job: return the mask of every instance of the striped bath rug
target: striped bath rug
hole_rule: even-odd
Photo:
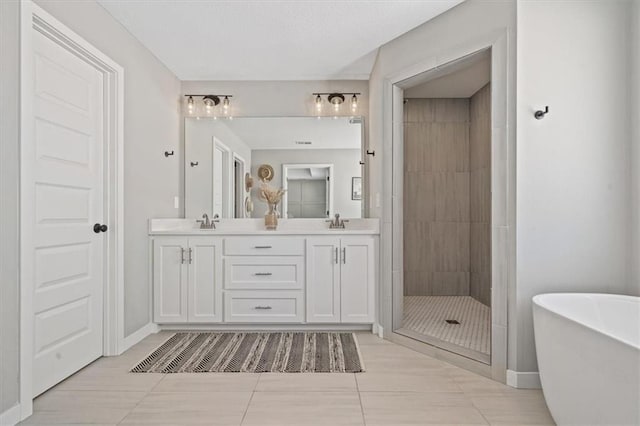
[[[276,332],[266,333],[248,332],[244,333],[184,332],[173,335],[130,371],[136,373],[189,373],[222,372],[249,372],[253,373],[268,372],[337,372],[354,373],[365,371],[355,335],[351,333],[327,332]]]

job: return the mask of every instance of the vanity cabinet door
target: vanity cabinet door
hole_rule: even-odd
[[[332,237],[318,237],[316,238],[308,238],[306,244],[306,315],[308,323],[340,323],[340,239]]]
[[[192,323],[210,323],[222,321],[222,258],[221,254],[222,246],[222,240],[214,237],[198,237],[189,239],[189,245],[187,257],[187,262],[189,271],[188,288],[188,321]]]
[[[188,239],[179,237],[158,237],[153,242],[153,279],[154,321],[158,323],[178,323],[187,321],[188,268],[187,257]]]
[[[370,323],[374,322],[375,304],[375,266],[376,262],[374,258],[375,248],[375,239],[368,237],[343,237],[341,241],[340,262],[340,299],[341,313],[340,318],[342,323]]]

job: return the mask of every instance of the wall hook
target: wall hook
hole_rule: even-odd
[[[375,151],[376,150],[372,151],[367,150],[366,153],[368,155],[376,156],[375,155]]]
[[[164,153],[165,157],[173,156],[174,155],[174,151],[173,150],[171,151],[165,151]]]
[[[359,163],[361,166],[366,164],[365,163],[364,161],[363,161],[359,161]]]
[[[534,113],[534,117],[539,120],[543,118],[544,118],[545,115],[549,113],[549,107],[547,106],[545,106],[545,110],[544,111],[540,110],[538,110]]]
[[[190,162],[191,167],[199,166],[197,165],[200,163],[196,162]]]

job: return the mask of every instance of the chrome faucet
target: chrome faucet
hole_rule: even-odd
[[[207,212],[202,215],[203,220],[197,220],[198,223],[200,223],[200,229],[216,229],[215,223],[220,221],[219,220],[219,215],[215,214],[213,219],[211,221],[209,218]]]
[[[348,220],[344,220],[340,219],[340,214],[336,213],[333,220],[326,220],[328,221],[325,221],[330,223],[329,228],[332,229],[345,229],[345,222],[349,222]]]

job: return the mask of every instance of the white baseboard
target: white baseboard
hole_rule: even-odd
[[[507,370],[507,374],[506,379],[507,385],[515,388],[526,389],[541,389],[541,383],[540,378],[538,372],[520,372],[511,370]]]
[[[17,404],[12,407],[1,413],[0,414],[0,426],[13,426],[22,420],[21,417],[21,408],[20,404]]]
[[[377,329],[374,329],[374,334],[377,334],[379,338],[384,338],[384,330],[382,326],[383,325],[377,324],[376,323]]]
[[[157,324],[153,323],[149,323],[123,339],[122,343],[118,349],[119,349],[120,354],[124,352],[133,346],[141,341],[149,335],[157,333],[160,329]]]

